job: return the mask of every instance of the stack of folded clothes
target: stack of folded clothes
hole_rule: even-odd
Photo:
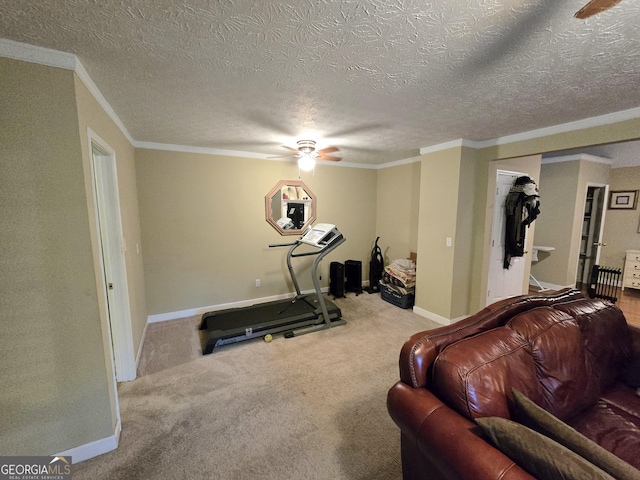
[[[392,261],[390,265],[386,266],[383,275],[381,283],[381,290],[383,293],[383,299],[402,307],[406,308],[413,305],[413,300],[415,291],[416,275],[416,268],[414,262],[408,259],[397,259]]]

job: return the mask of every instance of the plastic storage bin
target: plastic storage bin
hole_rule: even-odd
[[[395,290],[389,287],[388,285],[381,281],[379,284],[382,299],[392,304],[404,309],[410,308],[414,305],[415,295],[413,294],[401,294]]]

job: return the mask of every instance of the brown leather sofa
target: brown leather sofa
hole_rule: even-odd
[[[484,479],[532,479],[530,474],[495,447],[483,435],[473,419],[480,417],[513,418],[512,388],[519,390],[534,402],[606,449],[635,467],[640,469],[640,400],[633,389],[620,381],[621,372],[632,358],[640,355],[640,329],[628,325],[621,311],[610,303],[586,298],[576,290],[567,289],[550,296],[521,296],[498,302],[455,324],[414,334],[403,346],[400,356],[400,380],[388,392],[387,405],[389,413],[401,430],[401,454],[404,479]]]

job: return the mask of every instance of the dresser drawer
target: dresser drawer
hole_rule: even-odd
[[[632,263],[628,263],[625,265],[624,276],[629,276],[636,275],[640,274],[640,263],[634,263],[636,262]]]
[[[623,287],[628,288],[640,289],[640,280],[632,279],[625,279],[623,286]]]
[[[626,258],[626,262],[635,263],[640,263],[640,253],[627,253]]]
[[[630,288],[640,289],[640,251],[628,251],[626,256],[623,277],[623,288],[627,287]]]
[[[633,280],[640,281],[640,270],[638,271],[625,271],[624,278],[625,281],[629,281]]]

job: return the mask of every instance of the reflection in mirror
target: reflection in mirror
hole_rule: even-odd
[[[266,221],[272,225],[281,235],[296,235],[300,234],[310,225],[315,221],[316,213],[316,200],[314,195],[302,181],[296,180],[282,180],[265,196],[265,205]]]

